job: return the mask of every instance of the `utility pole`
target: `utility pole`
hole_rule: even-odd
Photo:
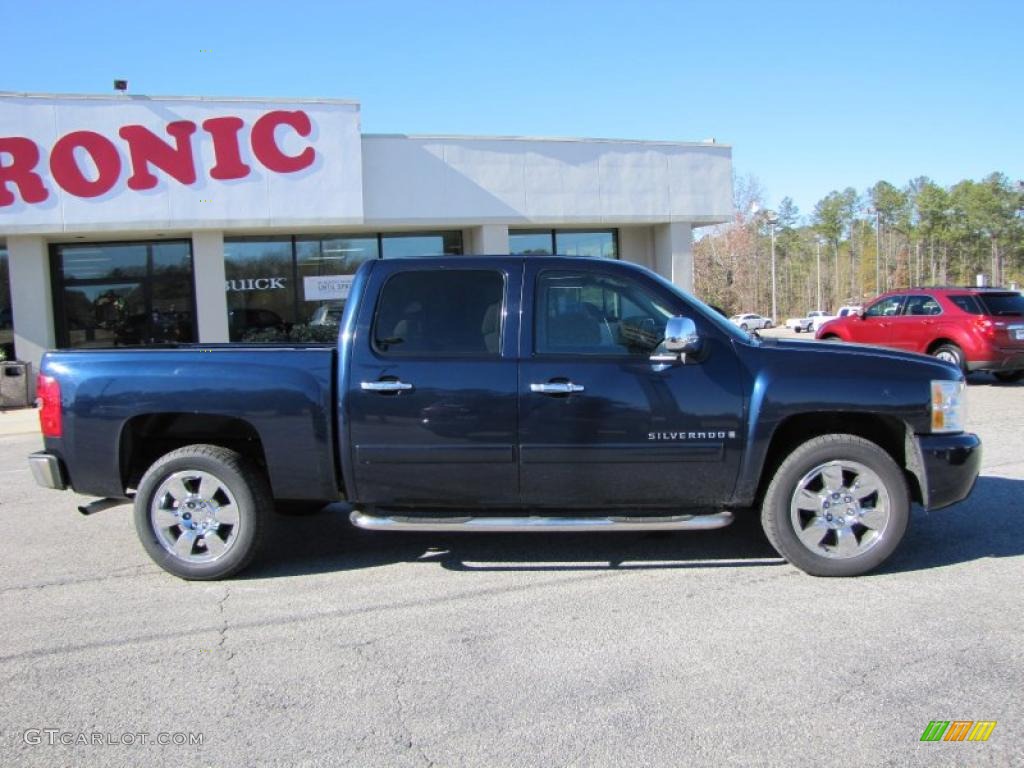
[[[816,308],[819,310],[823,310],[822,301],[821,266],[821,241],[820,237],[816,237],[816,262],[817,284],[817,297]]]
[[[881,292],[880,285],[880,269],[881,251],[880,216],[880,212],[876,207],[874,211],[876,218],[876,275],[875,292],[877,296]]]
[[[771,283],[772,315],[771,319],[773,324],[777,323],[777,303],[776,280],[776,225],[778,220],[773,212],[767,220],[770,226],[771,242]]]

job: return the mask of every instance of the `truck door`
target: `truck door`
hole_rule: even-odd
[[[517,336],[522,260],[466,260],[465,266],[433,262],[383,261],[373,265],[353,337],[346,407],[356,499],[365,504],[447,507],[517,505],[519,500],[518,469],[515,452],[517,429]]]
[[[737,356],[728,336],[682,298],[643,273],[614,267],[613,263],[581,260],[579,266],[557,267],[528,261],[524,277],[523,350],[519,378],[521,487],[525,505],[596,508],[653,506],[678,508],[720,504],[733,492],[743,447],[744,399]],[[663,338],[666,321],[673,315],[687,315],[696,322],[706,348],[699,360],[670,364],[652,362],[650,356]]]

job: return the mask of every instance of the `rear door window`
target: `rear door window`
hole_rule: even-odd
[[[925,316],[941,314],[941,308],[937,300],[930,296],[924,295],[912,295],[907,297],[903,312],[904,315],[913,316]]]
[[[384,285],[377,305],[372,334],[374,350],[379,354],[389,356],[496,356],[499,352],[503,313],[504,279],[502,272],[489,270],[416,270],[394,274]]]

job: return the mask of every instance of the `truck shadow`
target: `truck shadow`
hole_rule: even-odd
[[[684,533],[649,533],[511,534],[379,533],[363,531],[350,526],[346,505],[333,505],[313,515],[279,517],[268,551],[238,579],[260,579],[374,568],[401,563],[416,563],[461,572],[528,572],[771,567],[785,564],[764,537],[757,514],[740,515],[732,526],[716,531]],[[891,574],[953,565],[990,557],[1024,556],[1024,537],[1016,534],[1024,520],[1024,508],[1018,500],[1024,495],[1024,480],[981,476],[969,500],[932,514],[915,509],[908,534],[900,549],[877,574]]]
[[[355,529],[348,521],[348,509],[343,505],[335,505],[311,516],[280,518],[273,542],[264,556],[237,578],[268,578],[378,567],[400,563],[421,563],[454,571],[473,572],[496,571],[580,571],[584,570],[742,567],[785,564],[764,538],[756,521],[739,520],[727,529],[686,534],[666,532],[634,533],[379,533]]]
[[[1024,480],[981,475],[967,500],[948,508],[929,513],[915,510],[906,538],[895,554],[878,572],[893,573],[923,570],[996,557],[1011,557],[1024,555],[1024,537],[1020,533],[1024,518]]]

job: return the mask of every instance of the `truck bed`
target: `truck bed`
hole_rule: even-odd
[[[118,466],[120,456],[159,453],[159,441],[174,433],[214,429],[235,434],[248,442],[266,467],[275,498],[331,500],[341,497],[335,457],[336,412],[333,383],[336,353],[334,345],[184,345],[171,348],[72,350],[49,353],[43,373],[60,373],[64,408],[63,440],[46,439],[47,448],[61,457],[75,491],[106,497],[124,496],[133,479],[131,466]],[[134,451],[122,451],[125,441],[133,441]]]

